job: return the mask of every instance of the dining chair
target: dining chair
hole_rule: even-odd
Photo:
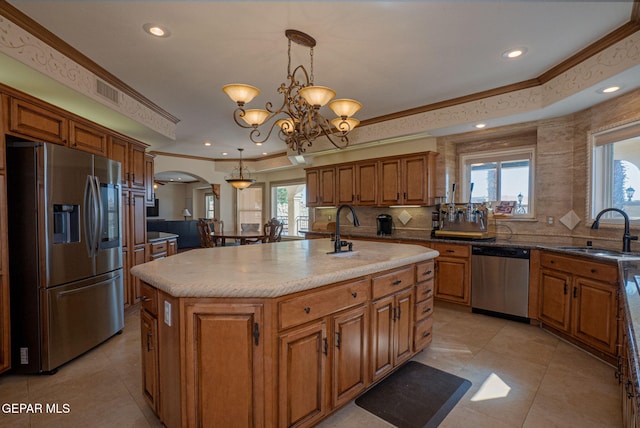
[[[281,242],[281,235],[283,230],[284,224],[275,218],[271,218],[264,226],[264,229],[266,236],[265,240],[263,242],[269,243],[272,242]]]
[[[223,221],[215,219],[208,219],[200,218],[197,224],[197,228],[201,243],[201,247],[208,248],[222,245],[222,239],[212,237],[211,234],[213,232],[221,233],[223,230]]]

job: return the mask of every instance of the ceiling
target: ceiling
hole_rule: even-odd
[[[146,139],[154,151],[221,159],[223,151],[236,158],[238,146],[245,148],[246,159],[285,151],[285,145],[274,136],[260,148],[249,141],[247,130],[240,129],[231,118],[235,105],[220,89],[224,84],[241,82],[255,85],[263,91],[248,107],[261,109],[268,100],[278,105],[277,87],[286,80],[287,42],[283,32],[290,27],[308,33],[316,39],[314,72],[316,84],[332,87],[340,98],[354,98],[365,105],[355,116],[365,123],[395,113],[535,79],[628,22],[637,12],[632,1],[408,1],[301,1],[297,2],[201,1],[193,2],[155,1],[28,1],[8,2],[164,110],[179,119],[175,141],[157,134]],[[591,90],[566,101],[554,114],[575,111],[607,99]],[[637,70],[620,74],[618,83],[627,91],[640,86],[640,74]],[[161,24],[172,32],[169,38],[154,38],[142,31],[145,23]],[[488,123],[488,127],[544,117],[539,111]],[[424,130],[436,135],[474,130],[471,123],[452,128]],[[308,65],[308,51],[294,46],[292,63]],[[527,53],[517,60],[505,60],[503,51],[523,46]],[[18,73],[13,73],[11,85],[20,86]],[[0,53],[0,66],[7,58]]]

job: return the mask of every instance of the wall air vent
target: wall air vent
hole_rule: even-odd
[[[119,99],[120,94],[118,90],[103,81],[99,79],[96,79],[96,93],[109,100],[119,106]]]

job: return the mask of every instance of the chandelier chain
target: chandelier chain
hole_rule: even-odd
[[[310,84],[313,85],[314,83],[314,49],[312,46],[310,49]]]

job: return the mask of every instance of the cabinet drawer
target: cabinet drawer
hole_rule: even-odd
[[[141,282],[140,289],[140,296],[142,308],[157,317],[157,306],[158,300],[157,289],[144,282]]]
[[[618,273],[618,269],[617,265],[600,263],[590,260],[558,255],[551,253],[547,253],[543,252],[540,259],[542,267],[567,272],[577,276],[585,277],[598,280],[609,283],[617,283]]]
[[[165,253],[167,250],[168,246],[166,241],[162,241],[164,242],[151,243],[151,253],[152,257],[159,254],[160,253]]]
[[[432,248],[437,250],[440,254],[440,256],[449,257],[470,257],[470,245],[461,245],[453,244],[439,243],[433,245]]]
[[[434,279],[427,280],[429,281],[422,282],[416,285],[416,303],[432,297],[434,288]]]
[[[414,351],[419,351],[425,348],[432,340],[432,332],[433,318],[429,317],[415,324],[414,335]]]
[[[432,279],[434,276],[434,263],[433,259],[428,261],[416,264],[416,282],[418,283]]]
[[[313,292],[287,300],[285,300],[279,303],[279,328],[284,329],[323,317],[355,305],[361,304],[369,300],[369,279],[362,280],[348,283],[330,288],[325,290]]]
[[[416,303],[415,308],[415,322],[419,321],[428,317],[433,313],[433,298],[420,302]]]
[[[373,284],[373,294],[372,299],[376,299],[396,292],[409,286],[413,285],[413,267],[407,267],[379,276],[372,278]]]

